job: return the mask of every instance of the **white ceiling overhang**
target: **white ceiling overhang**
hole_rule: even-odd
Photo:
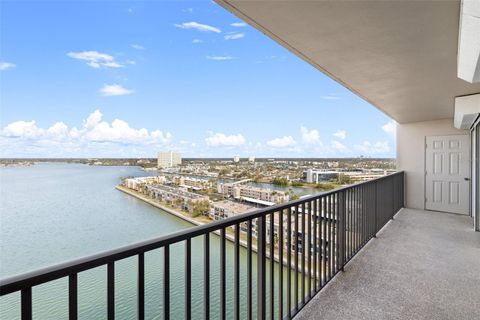
[[[453,118],[455,97],[480,93],[480,83],[469,83],[457,77],[457,54],[459,46],[460,0],[437,1],[433,0],[419,1],[387,0],[380,1],[270,0],[214,0],[218,3],[295,54],[369,102],[400,123]]]

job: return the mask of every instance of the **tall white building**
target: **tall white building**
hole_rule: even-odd
[[[236,156],[234,156],[233,160],[236,164],[237,163],[240,161],[240,158],[237,154]]]
[[[158,160],[157,164],[158,168],[167,168],[174,167],[178,165],[181,165],[182,161],[182,158],[180,153],[170,151],[168,152],[159,152],[158,155]]]

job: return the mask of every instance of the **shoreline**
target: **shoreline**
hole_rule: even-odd
[[[185,221],[190,223],[194,226],[199,226],[204,225],[210,222],[205,223],[189,217],[174,209],[165,206],[160,204],[137,192],[120,185],[114,187],[120,191],[132,196],[151,205],[177,217]],[[235,244],[235,238],[231,227],[225,227],[225,239]],[[247,241],[240,239],[239,243],[241,247],[247,248]],[[252,240],[252,251],[257,253],[256,239],[254,244]],[[278,257],[278,253],[275,253],[273,259],[275,262],[280,263],[280,261]],[[220,236],[220,229],[212,232],[218,236]],[[288,266],[287,262],[287,258],[285,256],[283,263],[284,266]],[[266,252],[266,258],[270,258],[269,252]]]

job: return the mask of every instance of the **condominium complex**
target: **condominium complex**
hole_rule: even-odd
[[[212,183],[208,180],[189,177],[179,176],[175,176],[171,179],[173,183],[182,187],[185,187],[189,189],[196,190],[203,190],[208,189],[211,187]]]
[[[168,152],[159,152],[158,155],[158,165],[157,163],[158,168],[169,168],[181,165],[182,161],[182,158],[180,153],[170,151]]]
[[[144,186],[148,184],[162,184],[166,182],[166,178],[163,176],[150,176],[146,177],[142,177],[128,178],[123,181],[124,186],[125,186],[130,189],[138,191],[142,191],[143,187]]]
[[[290,200],[289,195],[285,192],[268,189],[260,188],[239,183],[219,183],[217,186],[217,192],[223,194],[226,196],[241,200],[266,206],[272,205],[278,203],[282,203]]]
[[[212,203],[210,212],[209,213],[209,217],[213,220],[219,220],[241,214],[249,212],[256,210],[256,208],[245,204],[232,201],[228,200],[217,202]]]
[[[178,188],[172,187],[165,185],[147,185],[145,192],[151,197],[158,200],[163,201],[169,204],[178,206],[187,211],[191,212],[193,209],[193,205],[200,202],[210,202],[209,197],[204,195],[200,195],[195,193],[184,191]]]

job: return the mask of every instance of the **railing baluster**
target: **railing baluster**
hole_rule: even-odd
[[[257,319],[265,319],[266,317],[266,278],[266,241],[265,237],[266,235],[266,226],[265,215],[261,215],[257,220],[257,234],[258,232],[257,241]]]
[[[283,214],[283,209],[279,211],[279,226],[278,230],[279,240],[278,249],[279,265],[279,269],[278,273],[279,277],[279,291],[278,289],[279,295],[278,302],[279,304],[278,319],[281,320],[283,319],[283,259],[284,237]]]
[[[226,319],[226,241],[225,228],[222,228],[220,234],[220,319]]]
[[[332,277],[332,272],[333,256],[334,254],[332,248],[333,248],[332,231],[332,214],[331,210],[332,204],[332,198],[330,194],[327,198],[328,198],[328,236],[329,242],[328,240],[329,246],[329,256],[328,254],[329,260],[329,270],[328,275],[329,273],[328,279],[329,281]]]
[[[170,256],[169,251],[170,253],[170,248],[167,244],[164,248],[164,259],[163,274],[164,278],[163,297],[163,319],[169,319],[170,313]]]
[[[29,287],[21,290],[21,319],[24,320],[31,320],[32,318],[32,289],[33,288]]]
[[[287,245],[288,249],[286,250],[287,256],[287,317],[291,319],[291,313],[292,309],[291,304],[291,262],[292,236],[291,223],[292,225],[291,217],[292,213],[291,212],[291,208],[290,206],[287,210]]]
[[[326,211],[327,213],[326,206],[326,201],[327,197],[325,196],[321,198],[322,202],[322,256],[322,287],[326,284],[327,272],[326,267],[327,269],[327,251],[326,253],[327,247],[327,223],[326,216],[327,218]]]
[[[114,262],[111,262],[107,264],[107,308],[108,312],[107,312],[109,320],[114,320],[115,316],[115,281],[114,274],[115,276],[114,266]]]
[[[240,319],[240,228],[239,224],[235,224],[235,231],[234,246],[235,244],[234,253],[234,307],[235,319],[238,320]]]
[[[301,219],[302,243],[301,250],[302,248],[301,257],[301,284],[302,300],[302,305],[306,304],[305,303],[305,274],[306,276],[305,270],[306,272],[305,265],[306,246],[305,227],[305,218],[306,210],[305,203],[302,203]]]
[[[298,206],[299,205],[295,206],[295,215],[294,234],[295,248],[294,253],[295,251],[294,270],[294,296],[295,310],[298,311],[298,287],[299,289],[298,282],[299,262],[298,249],[299,251],[298,242],[298,230],[299,226],[298,221],[299,217],[298,212]]]
[[[69,320],[76,320],[78,317],[78,288],[77,283],[78,285],[77,273],[69,275]]]
[[[144,301],[145,291],[145,279],[144,258],[144,253],[140,253],[138,256],[138,274],[137,293],[138,307],[137,305],[138,311],[138,319],[141,320],[145,318],[145,305]]]
[[[308,204],[308,214],[307,218],[308,232],[308,240],[307,238],[308,245],[308,249],[307,253],[308,261],[307,265],[308,271],[308,281],[307,286],[308,296],[309,300],[312,296],[311,285],[312,277],[311,270],[312,264],[311,260],[312,250],[311,244],[312,238],[312,202],[309,201],[307,204]]]
[[[249,220],[247,224],[247,319],[250,320],[253,318],[253,311],[252,304],[253,306],[252,285],[252,230],[252,220]]]
[[[313,214],[313,237],[312,241],[313,245],[313,277],[314,289],[315,293],[318,289],[317,284],[317,225],[318,221],[317,204],[317,199],[313,200],[313,212],[310,214]]]
[[[190,238],[185,241],[185,318],[188,320],[192,319],[191,318],[191,240]]]
[[[209,233],[204,234],[204,318],[205,320],[209,320],[210,318],[210,246]]]
[[[275,245],[274,240],[274,218],[275,212],[271,212],[273,213],[270,216],[269,234],[270,250],[269,252],[270,256],[270,265],[269,263],[270,269],[269,285],[270,295],[270,319],[274,319],[274,284],[274,265],[275,261],[274,256],[274,249]]]

